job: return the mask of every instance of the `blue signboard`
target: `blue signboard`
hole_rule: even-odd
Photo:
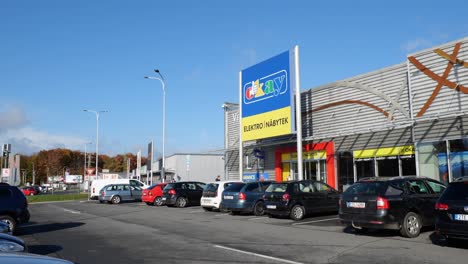
[[[242,179],[243,182],[247,182],[262,181],[267,181],[269,180],[269,176],[268,173],[244,173]]]
[[[242,110],[241,114],[242,120],[242,141],[266,138],[276,136],[288,134],[292,133],[294,125],[292,112],[293,98],[293,89],[291,79],[291,67],[294,57],[291,51],[286,51],[274,57],[246,69],[242,71],[241,91],[242,103]]]

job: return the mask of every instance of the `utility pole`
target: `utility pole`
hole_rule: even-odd
[[[33,162],[33,166],[32,179],[32,185],[35,185],[35,165]]]

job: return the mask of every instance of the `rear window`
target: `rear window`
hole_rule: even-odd
[[[154,189],[157,185],[158,187],[158,184],[154,184],[150,186],[146,189],[150,190]]]
[[[219,184],[213,183],[209,183],[211,184],[207,184],[204,189],[204,191],[214,192],[217,191]]]
[[[176,184],[174,183],[170,183],[165,186],[167,187],[164,187],[164,191],[165,190],[175,189],[176,188]]]
[[[358,182],[348,188],[344,193],[344,194],[355,195],[381,195],[386,192],[387,187],[387,183],[385,182]]]
[[[12,194],[10,190],[5,188],[6,189],[2,188],[0,190],[0,199],[3,198],[7,198],[11,197]]]
[[[243,188],[245,184],[243,183],[234,183],[226,189],[224,190],[227,191],[238,192]]]
[[[442,195],[441,199],[448,200],[468,200],[468,182],[459,182],[457,183],[451,183]]]
[[[284,183],[274,183],[270,185],[269,186],[266,190],[266,192],[277,192],[279,193],[286,192],[288,184]]]

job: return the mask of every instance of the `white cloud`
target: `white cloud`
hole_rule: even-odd
[[[9,107],[8,110],[4,111],[5,112],[0,112],[0,133],[11,129],[15,129],[23,127],[29,123],[29,122],[23,109],[19,107]]]
[[[31,154],[38,151],[46,149],[58,148],[79,149],[84,145],[87,141],[81,138],[73,136],[56,135],[49,133],[41,131],[36,130],[30,127],[24,127],[17,129],[10,129],[0,134],[0,141],[4,143],[10,143],[12,146],[12,152],[14,153]]]
[[[431,40],[421,38],[417,38],[417,39],[410,40],[406,42],[406,43],[402,45],[402,49],[406,52],[409,53],[418,50],[423,49],[428,47],[433,46],[433,44]]]

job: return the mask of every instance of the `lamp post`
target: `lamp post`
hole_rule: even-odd
[[[85,182],[84,179],[87,173],[86,169],[87,169],[86,163],[87,153],[87,146],[88,144],[92,144],[92,142],[86,142],[84,145],[85,148],[84,153],[84,170],[83,179],[83,183]],[[86,180],[87,187],[86,190],[88,190],[88,202],[89,200],[89,177],[87,182]]]
[[[155,73],[156,73],[161,77],[150,77],[146,76],[143,78],[149,79],[156,80],[160,81],[162,85],[163,95],[163,109],[162,130],[162,162],[161,175],[161,179],[164,183],[165,179],[165,92],[165,80],[164,78],[158,69],[154,69]]]
[[[96,116],[96,122],[97,126],[96,133],[96,161],[95,168],[96,166],[95,173],[97,179],[98,171],[98,160],[99,136],[99,119],[100,113],[104,113],[109,111],[105,110],[103,110],[97,111],[95,110],[85,109],[82,111],[94,113]]]

